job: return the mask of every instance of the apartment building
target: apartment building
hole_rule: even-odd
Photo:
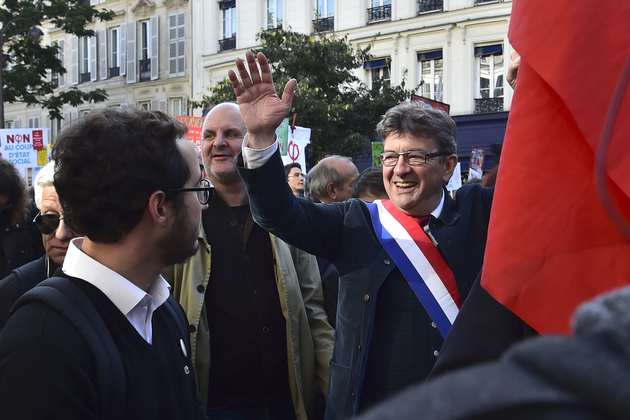
[[[400,84],[405,76],[407,86],[416,86],[424,82],[417,90],[418,95],[449,104],[451,114],[458,124],[459,155],[463,170],[467,170],[467,159],[473,146],[486,148],[488,160],[486,167],[490,167],[495,153],[500,153],[513,91],[504,81],[512,50],[507,37],[512,1],[480,0],[208,0],[190,0],[192,4],[194,42],[192,49],[196,71],[192,73],[193,98],[200,99],[205,87],[214,85],[226,78],[228,69],[233,68],[235,57],[243,57],[246,50],[258,46],[256,34],[265,29],[281,28],[306,33],[319,31],[348,37],[351,42],[361,48],[371,45],[374,58],[357,71],[357,76],[368,85],[374,82]]]
[[[192,67],[191,53],[190,2],[185,0],[90,0],[91,4],[113,10],[116,15],[113,20],[106,22],[94,22],[88,26],[96,32],[94,37],[75,37],[60,30],[43,25],[45,36],[42,42],[55,43],[59,46],[59,58],[64,62],[67,74],[48,74],[50,79],[60,91],[75,86],[81,90],[106,89],[108,96],[107,102],[96,104],[84,104],[77,108],[66,106],[63,111],[63,120],[59,122],[49,120],[47,110],[17,104],[5,105],[5,128],[36,127],[48,127],[53,141],[60,125],[88,112],[93,108],[116,107],[138,107],[163,110],[175,115],[187,115],[191,88],[190,76]]]

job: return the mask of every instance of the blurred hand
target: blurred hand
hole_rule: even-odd
[[[270,146],[275,140],[275,130],[290,111],[296,83],[296,79],[291,79],[285,87],[282,98],[278,97],[273,82],[271,69],[265,55],[259,52],[256,59],[251,51],[246,51],[247,68],[242,59],[236,58],[236,65],[240,80],[233,70],[229,70],[228,75],[238,101],[242,117],[249,133],[250,148],[261,149]]]
[[[519,54],[514,50],[511,55],[512,62],[509,67],[506,78],[507,81],[512,88],[515,89],[517,78],[518,70],[520,63],[520,58]]]

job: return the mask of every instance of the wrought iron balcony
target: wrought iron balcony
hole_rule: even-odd
[[[109,77],[111,78],[118,77],[120,74],[120,67],[111,67],[113,68],[109,68]]]
[[[219,40],[219,51],[222,52],[220,51],[234,50],[236,47],[236,36],[232,36],[234,37],[226,38]]]
[[[139,60],[140,75],[139,82],[143,82],[151,80],[151,58],[147,59]]]
[[[313,20],[313,28],[315,32],[330,32],[334,31],[334,17],[329,17],[325,18],[322,18]]]
[[[368,15],[368,24],[382,22],[391,20],[391,5],[385,5],[381,6],[367,9]]]
[[[475,99],[475,108],[474,113],[489,113],[500,112],[504,111],[504,98],[500,97],[498,98],[479,98]]]
[[[443,11],[443,0],[418,0],[418,15],[429,12],[439,12]]]
[[[502,3],[505,1],[503,0],[475,0],[474,4],[475,6],[483,4],[496,3]]]
[[[80,74],[79,83],[86,83],[91,81],[91,73],[89,72],[85,73],[82,73]]]

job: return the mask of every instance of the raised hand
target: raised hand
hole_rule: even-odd
[[[290,110],[296,83],[295,79],[291,79],[285,87],[282,98],[278,97],[274,85],[270,66],[264,54],[258,53],[257,57],[258,62],[251,51],[246,51],[247,68],[242,59],[236,58],[236,65],[242,84],[233,70],[229,70],[228,75],[237,98],[241,113],[249,134],[250,147],[257,149],[266,148],[275,141],[275,131],[282,121],[288,114]]]

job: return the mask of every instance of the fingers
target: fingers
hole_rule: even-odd
[[[262,82],[264,83],[268,83],[273,84],[272,72],[267,59],[265,55],[263,53],[259,52],[257,56],[261,71],[262,77]]]
[[[246,58],[249,70],[251,77],[252,84],[257,84],[261,83],[260,73],[259,70],[257,62],[256,64],[256,59],[251,51],[246,51]],[[258,54],[261,55],[261,53]]]
[[[521,59],[519,55],[510,65],[506,76],[506,80],[512,88],[513,89],[515,89],[520,61]]]
[[[290,108],[295,91],[295,87],[297,82],[296,79],[290,79],[285,86],[282,96],[282,102],[288,106]]]
[[[228,77],[235,93],[237,97],[237,98],[244,93],[245,93],[245,89],[242,85],[235,72],[232,69],[228,70]],[[237,58],[237,67],[238,65],[238,60],[241,60]]]

